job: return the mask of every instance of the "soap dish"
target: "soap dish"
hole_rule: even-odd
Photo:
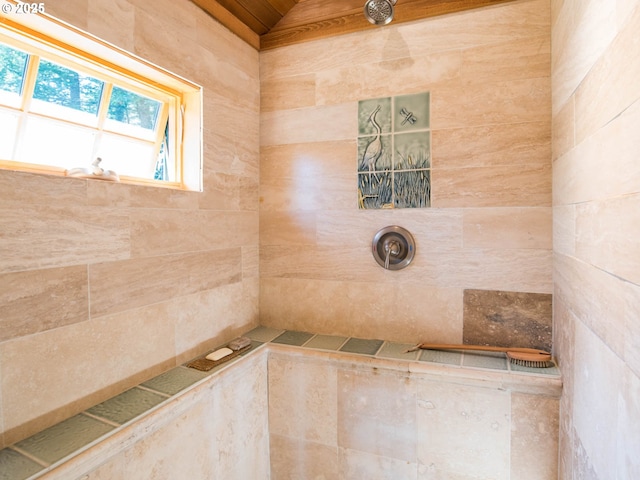
[[[220,365],[236,357],[242,353],[250,349],[252,345],[248,345],[240,349],[233,351],[229,354],[217,360],[211,360],[204,357],[199,358],[190,362],[185,366],[192,368],[202,371],[208,371],[219,365]]]

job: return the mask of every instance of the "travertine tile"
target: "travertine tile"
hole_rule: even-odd
[[[551,167],[547,164],[537,164],[535,165],[484,167],[475,167],[455,169],[443,169],[435,168],[432,172],[432,205],[439,208],[452,207],[496,207],[519,206],[551,206]]]
[[[299,358],[290,359],[284,356],[271,355],[269,361],[269,430],[272,435],[284,436],[294,441],[310,441],[337,448],[337,405],[338,399],[337,388],[338,384],[336,366],[322,362],[305,361]]]
[[[300,279],[262,279],[261,283],[261,321],[266,324],[286,328],[297,328],[328,334],[352,335],[354,331],[361,337],[386,339],[411,343],[430,338],[440,341],[459,341],[461,337],[462,314],[461,289],[430,288],[423,285],[362,283],[358,282],[331,282]],[[282,302],[283,295],[288,298],[289,302]],[[401,318],[402,322],[394,321]],[[321,309],[316,307],[323,304]]]
[[[0,342],[83,321],[88,320],[88,297],[87,270],[85,266],[79,266],[4,274],[0,275]]]
[[[640,237],[640,193],[634,195],[630,195],[607,200],[582,204],[576,207],[576,254],[578,258],[618,277],[640,286],[640,250],[637,245]]]
[[[101,0],[89,2],[88,11],[88,26],[90,31],[94,34],[103,39],[128,51],[133,51],[134,47],[133,39],[135,28],[135,9],[128,0],[123,0],[109,1]]]
[[[270,145],[261,147],[260,172],[261,179],[285,177],[296,179],[305,178],[331,177],[337,175],[354,175],[355,180],[357,149],[357,142],[353,139],[339,141],[314,142],[299,144]]]
[[[367,478],[374,478],[377,480],[395,480],[401,478],[404,480],[416,480],[418,467],[416,463],[363,452],[356,450],[341,448],[339,453],[340,477],[346,480],[355,480]]]
[[[267,80],[261,82],[260,88],[261,100],[260,104],[261,112],[273,111],[287,109],[307,107],[315,105],[316,97],[316,80],[315,75],[311,74]]]
[[[575,98],[573,95],[554,116],[552,124],[553,125],[552,146],[552,159],[555,160],[562,156],[575,146],[575,107],[574,102]]]
[[[238,368],[218,380],[211,390],[211,401],[209,409],[212,420],[209,425],[216,441],[201,443],[206,450],[205,459],[213,452],[218,452],[214,459],[216,465],[214,477],[237,479],[269,478],[268,376],[267,371],[267,357],[261,354],[241,363]],[[194,434],[193,439],[199,439],[199,434]]]
[[[322,210],[343,210],[357,207],[356,173],[349,175],[340,175],[324,177],[276,178],[266,178],[261,182],[260,191],[260,197],[261,209],[268,210],[289,210],[305,212],[311,210],[315,211]]]
[[[436,129],[453,128],[503,123],[543,122],[548,120],[551,103],[549,92],[550,86],[550,77],[508,80],[497,79],[491,82],[476,80],[450,82],[445,82],[435,85],[431,89],[432,112],[439,112],[432,116],[432,128]],[[459,114],[464,111],[464,115]]]
[[[56,2],[51,5],[46,4],[46,13],[63,20],[81,29],[87,30],[88,8],[89,0],[62,0]]]
[[[611,472],[615,472],[618,461],[617,430],[615,426],[619,425],[619,409],[611,406],[618,404],[619,395],[623,391],[624,363],[596,335],[580,322],[576,322],[575,341],[575,359],[576,367],[574,371],[573,424],[588,459],[599,478],[608,476]]]
[[[440,52],[425,56],[409,56],[407,51],[404,57],[396,58],[403,47],[408,50],[407,42],[399,31],[394,37],[390,37],[389,48],[381,53],[382,61],[368,62],[358,61],[342,65],[338,68],[317,72],[317,105],[328,105],[389,96],[389,92],[425,90],[424,86],[449,81],[458,77],[462,60],[460,51]],[[386,78],[385,82],[378,81],[381,75]],[[392,58],[386,58],[389,52]]]
[[[3,367],[2,378],[2,397],[7,443],[11,443],[43,429],[128,388],[143,380],[148,371],[159,373],[174,358],[174,327],[162,304],[123,314],[79,323],[20,338],[0,344],[0,363]],[[47,365],[53,368],[42,368]]]
[[[549,77],[551,73],[550,68],[551,53],[550,38],[550,31],[546,31],[537,36],[510,39],[504,42],[468,48],[462,51],[463,55],[460,77],[475,80],[482,79],[489,81],[498,78],[502,80],[528,78]]]
[[[441,478],[454,479],[473,478],[506,480],[510,478],[510,466],[511,408],[510,393],[442,382],[436,383],[426,382],[418,386],[417,406],[418,458],[424,475],[418,478]]]
[[[381,372],[375,375],[370,371],[346,370],[341,369],[338,373],[338,446],[344,448],[386,457],[411,463],[416,463],[417,438],[416,421],[416,396],[415,387],[402,375]]]
[[[552,343],[552,294],[480,290],[464,290],[464,312],[463,343],[478,345],[490,345],[508,347],[524,347],[541,349],[547,351],[551,351]]]
[[[93,317],[126,310],[214,288],[218,286],[239,281],[241,276],[241,259],[239,247],[200,253],[143,258],[129,261],[104,263],[92,265],[89,271],[90,295],[90,312]]]
[[[258,244],[258,212],[205,211],[201,210],[193,211],[158,209],[133,209],[131,213],[131,257],[144,257],[177,253],[199,251],[214,248],[225,248]],[[233,241],[230,243],[229,232],[234,232]],[[213,224],[217,228],[210,228]]]
[[[616,468],[617,476],[621,478],[637,478],[640,474],[640,461],[635,452],[640,451],[640,438],[637,434],[637,427],[640,423],[640,406],[637,401],[640,396],[640,377],[629,369],[625,369],[623,379],[622,395],[620,395],[618,403],[618,413],[617,444],[622,447],[618,449],[617,456],[617,464]]]
[[[640,103],[636,102],[620,115],[562,157],[554,162],[553,195],[555,205],[581,202],[640,192],[640,166],[637,161],[637,153],[640,148],[640,139],[637,134],[636,126],[640,120]]]
[[[589,64],[589,71],[580,84],[576,92],[576,142],[580,142],[605,125],[637,100],[640,93],[640,88],[635,81],[640,74],[640,67],[636,62],[628,61],[629,55],[636,55],[640,50],[640,44],[637,33],[640,28],[640,10],[636,9],[621,31],[617,32],[614,3],[605,5],[590,5],[590,24],[585,24],[585,38],[594,37],[599,47],[598,55]],[[602,28],[608,28],[605,38],[598,38]],[[599,17],[603,13],[607,13],[605,18]],[[595,32],[591,30],[600,26]]]
[[[511,400],[511,441],[510,445],[511,459],[511,477],[520,480],[556,480],[558,472],[558,437],[559,403],[557,398],[512,393]]]
[[[342,478],[339,470],[338,455],[338,448],[334,445],[325,445],[320,443],[289,438],[280,435],[272,434],[270,438],[271,480],[323,479],[332,479]]]
[[[576,249],[576,237],[575,233],[576,221],[576,211],[574,205],[553,206],[553,243],[554,251],[561,254],[571,256],[575,255]]]
[[[109,210],[101,208],[79,207],[33,206],[26,205],[20,207],[0,210],[0,227],[4,233],[0,246],[0,272],[9,272],[29,269],[58,267],[105,261],[125,259],[129,257],[129,218],[127,212]]]
[[[330,106],[314,108],[304,108],[271,112],[266,112],[261,115],[260,142],[261,146],[284,144],[293,144],[309,142],[319,142],[352,139],[357,129],[357,102],[353,102]],[[317,127],[322,124],[322,128]]]
[[[445,129],[436,129],[432,131],[432,163],[435,168],[457,168],[485,166],[546,164],[549,160],[551,135],[549,123],[545,122],[534,122],[491,125],[467,126]]]
[[[260,213],[260,232],[259,237],[261,245],[276,245],[283,246],[292,244],[296,245],[317,244],[316,218],[317,214],[315,211],[294,211],[290,210],[286,211],[275,211],[265,210]]]
[[[51,205],[51,198],[55,198],[55,205],[59,207],[69,207],[84,206],[87,202],[87,190],[89,182],[85,180],[65,177],[66,178],[44,175],[40,175],[22,172],[3,170],[0,179],[0,202],[5,208],[9,206],[44,205]]]
[[[536,208],[465,209],[463,214],[464,246],[468,248],[520,248],[551,249],[552,243],[552,212],[550,208],[540,207]]]

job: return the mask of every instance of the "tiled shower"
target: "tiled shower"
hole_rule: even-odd
[[[3,447],[16,443],[142,384],[254,327],[338,337],[410,344],[425,341],[460,343],[469,335],[470,295],[493,298],[502,318],[509,318],[502,297],[538,299],[524,302],[546,318],[553,294],[553,348],[561,367],[563,387],[560,403],[558,478],[634,478],[640,475],[635,453],[638,449],[639,337],[638,237],[637,102],[639,6],[637,1],[586,2],[518,0],[468,12],[258,53],[186,1],[71,0],[47,3],[47,12],[205,86],[204,190],[202,194],[1,171],[0,305],[0,421]],[[279,345],[270,366],[261,351],[190,389],[166,418],[152,413],[137,426],[150,437],[135,446],[125,434],[100,447],[125,452],[112,465],[83,454],[94,479],[123,476],[132,457],[145,472],[177,476],[176,465],[189,465],[191,478],[208,478],[198,462],[214,447],[221,470],[260,479],[251,469],[295,469],[288,454],[325,455],[341,447],[356,453],[343,457],[345,472],[378,465],[378,472],[392,472],[410,459],[381,453],[377,446],[335,429],[336,441],[327,441],[327,430],[291,431],[276,416],[267,425],[264,398],[273,378],[298,380],[286,390],[330,372],[342,390],[334,392],[336,411],[356,415],[368,426],[369,417],[356,401],[391,384],[403,406],[414,399],[425,416],[432,398],[477,398],[476,403],[457,407],[458,414],[494,401],[468,394],[473,387],[431,382],[415,391],[411,371],[389,370],[380,355],[363,356],[368,367],[341,368],[330,351],[305,359],[290,346]],[[358,106],[361,101],[395,98],[429,92],[429,208],[359,208],[358,177],[370,173],[358,170]],[[407,269],[391,273],[372,260],[370,242],[377,229],[395,223],[408,229],[417,240],[416,258]],[[553,409],[553,400],[539,404],[510,391],[481,387],[481,392],[493,391],[510,417],[510,428],[540,435],[524,418]],[[250,464],[235,465],[235,453],[251,442],[259,446]],[[436,478],[430,462],[416,467],[417,478]],[[528,446],[499,437],[509,452],[528,451]],[[433,420],[429,430],[446,436],[447,424]],[[361,373],[385,364],[384,375]],[[141,280],[152,277],[154,288],[141,288]],[[532,333],[549,335],[547,322]],[[453,380],[462,366],[447,369]],[[463,442],[457,451],[475,451]],[[400,428],[390,435],[414,434]],[[149,450],[156,441],[166,449]]]

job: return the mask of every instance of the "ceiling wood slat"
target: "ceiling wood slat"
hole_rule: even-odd
[[[372,25],[365,18],[363,12],[365,0],[191,0],[196,4],[255,48],[261,50],[266,50],[322,38],[382,27]],[[393,24],[401,23],[514,1],[517,0],[397,0]]]

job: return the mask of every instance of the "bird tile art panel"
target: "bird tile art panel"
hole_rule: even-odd
[[[358,193],[359,209],[410,208],[430,207],[431,155],[430,106],[430,92],[365,100],[360,101],[358,107]]]

